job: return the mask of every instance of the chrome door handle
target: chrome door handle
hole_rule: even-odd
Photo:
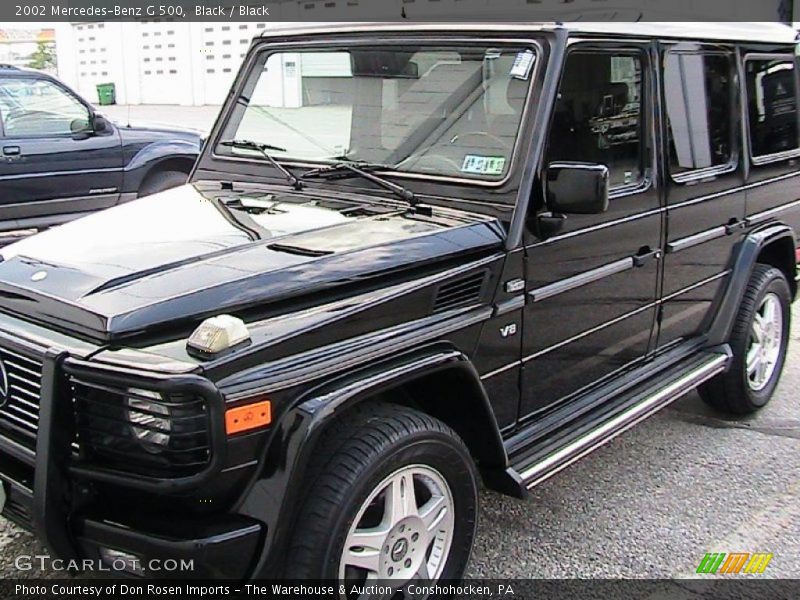
[[[634,267],[641,267],[647,264],[652,260],[657,260],[661,258],[662,254],[661,250],[659,249],[652,251],[648,251],[649,247],[642,252],[633,257]]]

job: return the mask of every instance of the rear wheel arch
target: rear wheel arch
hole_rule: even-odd
[[[761,249],[756,259],[757,263],[773,266],[783,272],[789,284],[792,293],[792,297],[795,297],[797,292],[796,269],[796,247],[794,238],[788,235],[784,235],[766,243]]]
[[[794,232],[789,226],[781,223],[770,223],[748,233],[735,247],[730,267],[730,273],[725,291],[719,301],[707,333],[708,345],[713,346],[723,344],[729,337],[734,325],[734,321],[752,273],[758,263],[777,267],[787,278],[793,298],[797,292],[795,254],[796,240]]]

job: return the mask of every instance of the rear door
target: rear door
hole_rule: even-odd
[[[611,194],[609,211],[593,215],[567,215],[559,232],[527,239],[526,282],[528,291],[524,325],[522,418],[579,396],[641,361],[648,354],[655,318],[662,224],[659,196],[653,176],[654,163],[651,50],[652,44],[645,42],[581,42],[572,45],[566,59],[549,138],[545,164],[568,161],[607,165],[610,170]],[[541,197],[532,217],[542,219],[547,210]]]
[[[750,224],[759,225],[771,219],[782,221],[793,227],[796,235],[800,236],[800,144],[798,137],[798,116],[797,107],[798,71],[795,57],[788,47],[785,52],[769,52],[745,51],[744,62],[745,99],[747,108],[746,130],[750,141],[749,148],[752,164],[749,174],[746,202],[747,219]]]
[[[712,306],[725,282],[734,245],[743,236],[744,202],[744,161],[741,155],[740,114],[736,51],[732,46],[682,42],[662,45],[660,55],[663,86],[662,101],[664,120],[662,155],[666,174],[665,194],[668,213],[663,282],[663,304],[658,345],[663,349],[691,338],[707,329]]]
[[[119,134],[112,125],[102,134],[73,133],[80,123],[89,123],[90,108],[63,87],[50,79],[26,76],[0,78],[0,110],[2,114],[3,132],[0,159],[0,230],[49,224],[60,215],[95,210],[114,205],[118,199],[122,178],[122,155]]]

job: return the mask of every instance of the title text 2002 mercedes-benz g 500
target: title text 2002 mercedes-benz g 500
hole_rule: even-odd
[[[800,153],[794,32],[787,27],[659,26],[460,25],[338,27],[270,34],[255,41],[187,185],[77,221],[6,247],[0,265],[0,439],[3,515],[33,530],[56,556],[122,561],[136,574],[151,574],[148,561],[164,557],[193,559],[193,577],[241,578],[274,576],[408,581],[459,578],[467,563],[475,532],[478,477],[491,489],[517,496],[695,387],[714,408],[743,416],[765,406],[777,385],[785,357],[796,268],[796,228],[800,222]]]

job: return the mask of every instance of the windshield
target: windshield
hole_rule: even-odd
[[[362,161],[387,165],[396,171],[481,180],[502,180],[508,172],[535,61],[534,50],[521,46],[383,46],[264,52],[260,54],[220,139],[244,139],[273,146],[270,154],[279,160],[318,162]],[[256,156],[254,150],[216,145],[217,155]]]

